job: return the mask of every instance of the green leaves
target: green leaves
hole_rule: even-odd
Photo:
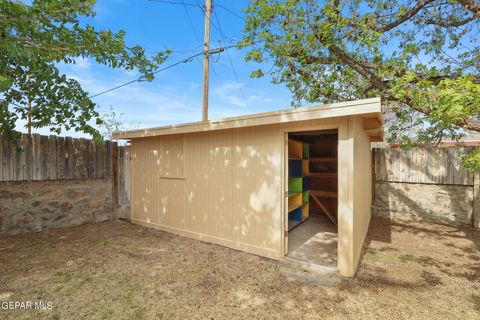
[[[37,128],[46,127],[59,135],[63,129],[81,131],[99,138],[99,133],[89,122],[101,123],[96,105],[88,98],[88,93],[84,91],[78,82],[60,74],[56,66],[58,62],[74,63],[77,58],[91,59],[101,64],[114,68],[120,68],[128,70],[137,70],[150,82],[153,78],[153,73],[165,60],[170,52],[162,52],[151,58],[146,56],[144,49],[139,46],[127,46],[124,39],[125,31],[115,33],[109,30],[97,30],[90,25],[80,26],[79,16],[93,16],[94,0],[37,0],[29,4],[16,1],[0,1],[0,89],[1,103],[0,134],[13,139],[19,134],[15,129],[15,122],[19,119],[26,120],[31,117],[30,125]],[[26,107],[31,102],[31,111]]]
[[[474,149],[469,152],[465,154],[462,154],[461,157],[462,165],[466,168],[472,171],[480,171],[480,152],[476,149]]]
[[[244,32],[244,43],[256,44],[246,57],[247,61],[261,62],[273,60],[273,68],[268,72],[274,83],[283,83],[292,91],[294,102],[332,102],[380,96],[388,111],[389,141],[406,145],[418,143],[436,143],[444,139],[460,140],[470,130],[480,131],[480,93],[478,87],[480,80],[480,43],[476,29],[480,21],[479,16],[474,16],[469,8],[456,1],[404,1],[356,0],[342,1],[332,0],[321,2],[313,0],[256,0],[246,9],[247,21]],[[255,77],[264,76],[263,72],[257,71],[251,74]]]

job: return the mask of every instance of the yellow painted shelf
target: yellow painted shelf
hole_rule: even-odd
[[[288,211],[289,213],[302,206],[301,204],[289,204],[288,207]]]
[[[288,140],[288,158],[291,159],[296,159],[301,160],[303,157],[303,148],[302,150],[303,145],[301,142],[293,140]]]

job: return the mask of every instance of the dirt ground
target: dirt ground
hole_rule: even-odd
[[[428,223],[392,223],[376,218],[371,224],[360,268],[355,280],[328,287],[311,284],[288,278],[281,273],[278,262],[217,246],[122,222],[111,222],[43,232],[0,239],[0,301],[51,301],[54,309],[38,311],[15,310],[11,311],[0,310],[0,319],[238,319],[320,319],[480,319],[480,231],[467,227],[454,227]]]

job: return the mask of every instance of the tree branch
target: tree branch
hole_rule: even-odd
[[[386,32],[391,30],[405,22],[410,19],[414,16],[422,9],[428,4],[433,2],[436,0],[421,0],[412,8],[398,18],[398,19],[391,22],[377,29],[378,31],[382,32]],[[466,0],[464,1],[468,1],[470,0]]]
[[[376,88],[381,91],[386,93],[389,89],[387,85],[376,75],[372,72],[363,64],[347,54],[344,50],[337,46],[332,44],[327,47],[330,53],[338,58],[342,62],[350,66],[351,67],[366,79]]]
[[[476,18],[480,17],[480,3],[475,0],[458,0],[458,3],[462,6],[467,10],[471,11]]]
[[[385,92],[388,90],[388,86],[376,75],[371,71],[369,70],[369,66],[361,62],[350,56],[341,48],[334,44],[326,44],[327,50],[341,62],[348,65],[356,71],[371,83],[374,87],[383,92]],[[320,43],[324,43],[324,39],[321,33],[318,32],[318,27],[310,25],[314,32],[315,36]]]
[[[297,60],[295,61],[303,61],[307,63],[308,64],[315,64],[315,63],[327,65],[335,63],[334,59],[326,57],[320,57],[309,55],[303,55],[297,52],[290,52],[292,53],[287,53],[288,56]]]
[[[462,26],[474,20],[475,20],[475,16],[473,16],[463,20],[453,21],[449,21],[439,20],[429,19],[424,22],[427,24],[437,25],[445,28],[452,27],[457,27]]]

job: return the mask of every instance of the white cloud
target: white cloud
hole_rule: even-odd
[[[196,82],[190,82],[188,83],[189,85],[191,90],[198,89],[200,86],[200,84]]]
[[[246,107],[247,103],[246,98],[242,97],[243,88],[242,90],[243,84],[241,83],[225,83],[222,85],[218,86],[214,89],[214,93],[223,101],[240,107]]]
[[[89,60],[84,58],[79,58],[75,59],[75,65],[77,68],[84,69],[89,69],[91,66],[91,64]]]
[[[214,92],[215,94],[220,100],[232,105],[244,108],[253,108],[255,103],[256,107],[260,104],[267,102],[274,102],[275,99],[266,97],[263,91],[258,90],[254,89],[250,90],[242,83],[230,82],[225,84],[215,87]]]

